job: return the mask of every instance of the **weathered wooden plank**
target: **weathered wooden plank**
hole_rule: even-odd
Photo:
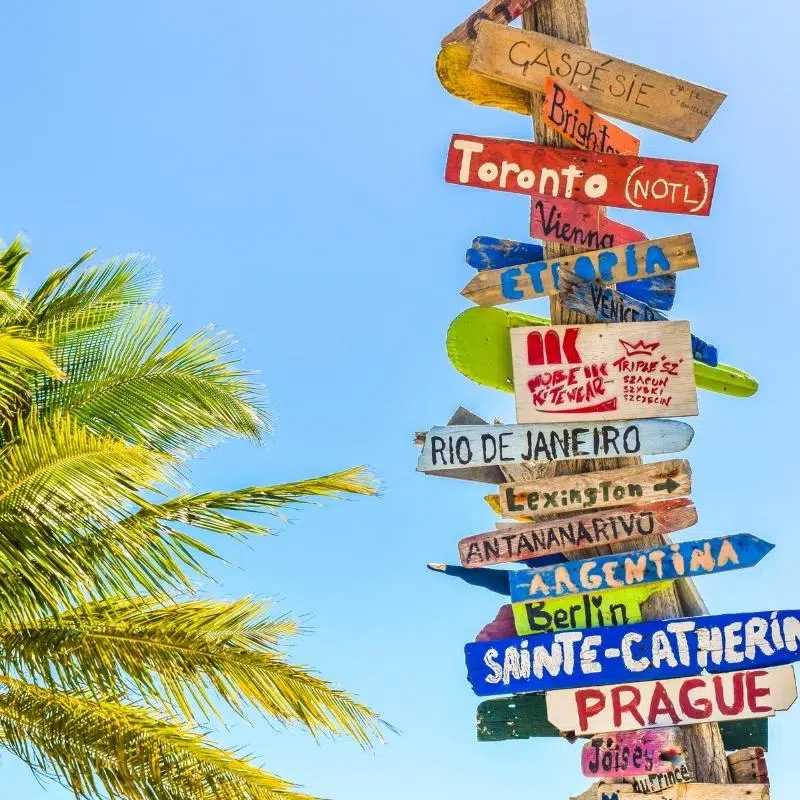
[[[469,265],[479,270],[488,269],[498,269],[535,263],[544,260],[543,246],[535,244],[499,239],[493,237],[479,236],[474,239],[471,248],[467,250],[466,260]],[[655,309],[668,310],[673,306],[676,287],[676,274],[667,273],[648,278],[642,278],[617,284],[617,290],[632,298],[640,301]],[[613,247],[615,243],[613,236],[608,247]],[[643,241],[647,238],[642,234],[638,241]],[[617,245],[626,244],[631,242],[619,241]],[[583,206],[597,210],[597,207]]]
[[[712,783],[684,783],[648,794],[637,792],[632,785],[615,783],[597,783],[585,792],[570,800],[652,800],[769,800],[769,787],[755,784],[743,785]]]
[[[501,530],[482,533],[461,539],[458,546],[461,563],[468,568],[482,567],[525,560],[532,557],[570,552],[611,543],[630,542],[652,535],[664,535],[693,526],[697,521],[697,511],[692,501],[685,497],[658,501],[649,504],[616,507],[606,511],[597,511],[572,517],[531,524],[523,524]]]
[[[512,603],[635,586],[689,577],[694,577],[750,568],[759,563],[775,546],[749,534],[735,534],[730,536],[676,543],[576,561],[558,565],[512,571],[509,581]]]
[[[486,696],[523,692],[596,687],[609,684],[692,677],[707,668],[716,672],[769,668],[793,663],[800,658],[800,611],[769,611],[653,621],[625,626],[539,634],[535,636],[468,644],[464,648],[468,678],[476,694]],[[587,733],[599,733],[619,729],[601,727]],[[642,724],[631,727],[650,727]]]
[[[735,752],[728,756],[728,762],[734,784],[764,784],[769,785],[770,781],[765,756],[765,750],[761,747],[751,747]]]
[[[694,778],[686,763],[684,758],[679,758],[677,763],[672,764],[666,772],[638,777],[633,777],[630,781],[635,791],[648,798],[655,793],[660,794],[677,785],[693,782]]]
[[[483,627],[476,636],[475,641],[479,642],[484,641],[490,641],[507,638],[512,638],[517,635],[513,613],[510,604],[505,604],[500,607],[494,620]]]
[[[677,728],[671,727],[654,730],[639,730],[617,733],[607,733],[594,737],[583,746],[581,757],[581,764],[583,775],[591,778],[619,778],[642,777],[671,772],[675,767],[675,763],[682,755]]]
[[[497,308],[476,308],[468,308],[454,319],[448,329],[446,347],[451,362],[456,369],[471,380],[485,386],[507,392],[513,392],[513,377],[509,331],[517,327],[544,326],[550,325],[548,319]],[[721,364],[713,368],[699,362],[694,362],[695,377],[698,387],[735,397],[750,397],[758,391],[758,383],[752,376],[733,366]]]
[[[577,147],[594,152],[627,155],[638,155],[641,141],[626,131],[598,115],[577,95],[551,78],[547,78],[544,83],[543,122]]]
[[[484,5],[472,14],[462,23],[441,40],[442,47],[454,42],[473,42],[477,37],[477,33],[482,20],[488,20],[504,24],[508,24],[522,15],[524,11],[531,7],[536,0],[489,0]]]
[[[662,322],[574,325],[511,330],[511,343],[517,416],[517,423],[549,423],[580,419],[605,420],[697,415],[698,411],[689,322]]]
[[[689,141],[697,139],[726,97],[722,93],[537,32],[520,30],[487,22],[481,25],[470,63],[471,70],[490,79],[502,81],[526,90],[544,91],[546,78],[555,78],[578,94],[586,103],[599,112]]]
[[[498,698],[482,701],[478,707],[478,740],[486,742],[519,739],[561,737],[561,732],[547,720],[545,694],[516,694],[506,698]],[[730,750],[748,746],[766,745],[768,738],[768,718],[761,718],[750,720],[737,720],[720,723],[720,729],[725,749]]]
[[[461,295],[480,306],[494,306],[552,295],[574,283],[589,282],[611,284],[664,274],[669,274],[700,267],[691,233],[633,244],[496,269],[478,271],[461,291]]]
[[[676,420],[661,419],[628,421],[578,425],[513,425],[457,426],[435,427],[425,434],[423,448],[418,461],[417,471],[424,472],[447,470],[457,471],[482,466],[502,465],[508,463],[549,463],[556,460],[607,457],[622,455],[655,455],[678,452],[687,448],[692,441],[693,431],[690,425]]]
[[[691,493],[691,469],[688,461],[674,459],[650,464],[542,479],[533,482],[505,484],[500,485],[499,503],[503,516],[512,517],[540,518],[547,515],[599,509],[626,505],[632,503],[643,504],[671,497],[685,497]]]
[[[548,720],[561,731],[589,735],[667,725],[679,726],[736,719],[774,716],[777,711],[784,711],[791,707],[798,695],[792,666],[781,666],[777,668],[727,672],[722,674],[698,676],[549,692],[546,696]]]
[[[666,321],[667,317],[659,311],[638,300],[608,286],[603,286],[596,282],[574,283],[561,293],[561,301],[566,308],[585,314],[589,317],[600,322],[633,322]],[[692,352],[694,359],[713,367],[717,366],[718,360],[717,348],[692,334]]]
[[[445,178],[449,183],[528,195],[536,194],[575,200],[592,205],[604,205],[643,210],[704,216],[710,214],[718,167],[711,164],[594,153],[572,149],[547,147],[527,141],[454,134],[448,150]]]

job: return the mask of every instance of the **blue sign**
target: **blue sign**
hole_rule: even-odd
[[[717,615],[642,623],[635,625],[537,634],[532,636],[469,644],[464,647],[468,678],[477,696],[491,696],[694,676],[704,672],[723,672],[780,666],[800,660],[800,610]]]

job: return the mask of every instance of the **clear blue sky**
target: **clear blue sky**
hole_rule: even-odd
[[[6,240],[23,231],[34,248],[25,279],[32,286],[50,269],[95,246],[105,256],[136,251],[152,254],[164,275],[164,296],[189,331],[210,322],[238,334],[248,366],[262,371],[276,419],[274,439],[263,449],[233,446],[209,452],[193,474],[201,489],[290,480],[367,462],[383,482],[383,496],[297,512],[280,537],[225,550],[241,567],[217,570],[226,597],[252,592],[275,598],[282,611],[311,615],[315,634],[298,642],[292,654],[363,698],[403,732],[371,754],[346,741],[317,744],[305,733],[234,722],[219,738],[255,753],[267,767],[317,793],[342,800],[516,797],[561,799],[583,790],[578,747],[556,739],[478,745],[475,733],[476,699],[465,680],[462,647],[498,609],[496,596],[429,573],[426,561],[455,561],[457,540],[494,524],[480,485],[417,475],[413,431],[443,423],[460,403],[485,416],[513,420],[512,398],[471,384],[449,365],[443,344],[448,323],[466,304],[458,293],[470,275],[462,253],[476,233],[524,239],[528,204],[520,197],[448,186],[442,179],[447,142],[453,132],[527,138],[530,126],[522,116],[472,106],[443,92],[432,69],[440,38],[474,9],[470,0],[441,0],[424,6],[387,2],[281,3],[272,1],[66,2],[7,3],[0,14],[4,34],[0,62],[4,115],[0,161],[0,235]],[[681,276],[674,315],[719,348],[721,359],[756,374],[763,386],[755,398],[741,401],[703,392],[691,458],[702,535],[750,531],[778,545],[757,569],[703,579],[700,588],[713,612],[797,607],[800,546],[795,512],[798,378],[793,353],[800,282],[795,264],[798,120],[794,59],[799,14],[791,3],[769,0],[747,5],[715,0],[589,0],[593,43],[600,50],[728,92],[729,98],[696,144],[637,129],[644,155],[720,163],[715,209],[709,219],[627,212],[612,215],[655,236],[693,232],[703,267]],[[771,723],[770,769],[776,798],[793,790],[797,763],[789,734],[800,726],[800,707]],[[1,762],[0,800],[68,796],[57,787],[41,787],[8,755]]]

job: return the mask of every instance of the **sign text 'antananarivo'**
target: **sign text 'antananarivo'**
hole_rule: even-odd
[[[656,547],[597,557],[561,564],[511,571],[509,582],[512,602],[580,594],[584,592],[627,587],[688,577],[694,577],[753,567],[757,564],[773,549],[773,545],[749,534],[740,533],[724,537],[667,544]]]
[[[711,164],[595,153],[573,149],[548,147],[525,141],[454,134],[448,151],[445,178],[449,183],[529,195],[542,195],[577,200],[584,203],[663,212],[706,216],[710,213],[718,167]]]
[[[577,459],[673,453],[686,449],[692,441],[693,429],[687,423],[668,419],[643,420],[601,423],[546,425],[472,425],[436,427],[427,432],[417,469],[422,472],[451,469],[456,470],[479,466],[547,462],[566,459]]]
[[[469,67],[482,76],[508,83],[521,88],[543,92],[547,78],[554,79],[577,94],[596,111],[692,142],[699,136],[724,100],[725,95],[717,91],[597,52],[575,44],[537,32],[520,30],[487,22],[481,25]]]
[[[640,505],[622,506],[563,519],[550,520],[536,524],[521,524],[464,538],[458,544],[461,563],[466,567],[474,568],[518,561],[615,543],[626,543],[651,535],[664,535],[693,526],[697,521],[697,511],[689,498],[676,498]]]
[[[504,516],[533,518],[565,512],[574,512],[628,505],[632,503],[643,504],[672,497],[685,497],[691,493],[691,470],[688,460],[674,459],[655,463],[553,477],[544,477],[529,483],[502,484],[499,488],[499,506]]]
[[[661,322],[575,325],[515,329],[510,333],[517,417],[517,423],[546,423],[581,419],[612,420],[696,415],[698,410],[691,336],[688,322]]]
[[[535,636],[467,644],[465,650],[468,678],[476,694],[485,696],[589,687],[612,684],[694,676],[707,669],[713,673],[780,666],[800,660],[800,611],[789,610],[717,615],[648,622],[625,626],[539,634]],[[595,732],[605,732],[614,729],[601,727]]]
[[[718,674],[550,692],[546,695],[548,720],[560,730],[581,735],[645,729],[650,727],[675,726],[772,716],[791,707],[797,696],[793,667],[782,666],[774,669],[758,669]]]
[[[594,251],[490,270],[479,270],[461,291],[462,296],[481,306],[496,306],[556,294],[568,278],[582,282],[596,282],[611,284],[674,273],[700,267],[691,233],[620,246],[614,248]],[[560,274],[565,274],[565,279],[560,279]]]
[[[679,732],[673,727],[654,730],[638,730],[631,732],[611,733],[596,737],[585,744],[582,750],[581,763],[584,776],[592,778],[625,778],[661,774],[671,772],[675,767],[675,762],[681,758],[683,754],[679,739]]]
[[[507,24],[521,16],[537,0],[489,0],[484,5],[472,14],[462,23],[441,40],[442,47],[454,42],[471,42],[477,38],[479,25],[485,20]]]

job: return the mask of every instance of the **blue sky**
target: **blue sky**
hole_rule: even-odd
[[[205,454],[192,475],[201,489],[286,481],[366,462],[382,480],[383,496],[296,512],[278,537],[224,550],[240,566],[217,569],[223,596],[255,593],[274,598],[282,611],[308,615],[315,634],[299,641],[291,652],[381,711],[402,733],[368,754],[348,741],[315,743],[307,734],[234,721],[218,738],[254,753],[265,766],[315,793],[345,800],[512,796],[554,799],[583,791],[578,747],[555,739],[478,745],[475,732],[476,699],[465,680],[462,647],[498,610],[496,596],[426,572],[426,561],[455,561],[457,539],[493,526],[481,485],[417,475],[413,431],[444,423],[459,403],[488,418],[514,419],[512,398],[470,383],[449,365],[443,344],[448,323],[467,304],[458,293],[471,275],[462,254],[475,234],[525,239],[528,207],[524,198],[445,185],[445,151],[452,132],[526,138],[530,128],[524,117],[469,105],[443,92],[432,69],[440,38],[473,10],[468,0],[440,0],[424,7],[391,3],[280,4],[270,2],[51,2],[5,4],[0,69],[5,112],[0,163],[0,236],[7,240],[22,231],[34,249],[24,279],[30,284],[92,246],[104,256],[130,252],[151,253],[164,276],[163,296],[189,332],[210,322],[237,334],[247,366],[262,371],[275,417],[275,436],[264,448],[229,446]],[[721,164],[714,208],[709,219],[615,211],[611,215],[656,237],[692,231],[703,266],[680,277],[673,318],[691,320],[696,333],[719,347],[721,360],[748,370],[762,381],[758,396],[742,401],[702,392],[691,459],[701,536],[748,531],[778,545],[758,568],[704,579],[699,587],[713,612],[796,608],[799,543],[795,519],[798,379],[793,345],[800,274],[795,266],[798,109],[792,59],[799,12],[789,3],[767,0],[748,7],[719,0],[644,3],[633,0],[589,0],[593,43],[600,50],[725,91],[730,96],[696,144],[637,129],[644,155]],[[800,723],[800,706],[771,723],[770,769],[776,798],[794,787],[791,738]],[[11,757],[2,757],[0,799],[69,796],[57,787],[42,787]],[[547,313],[540,300],[517,308]]]

